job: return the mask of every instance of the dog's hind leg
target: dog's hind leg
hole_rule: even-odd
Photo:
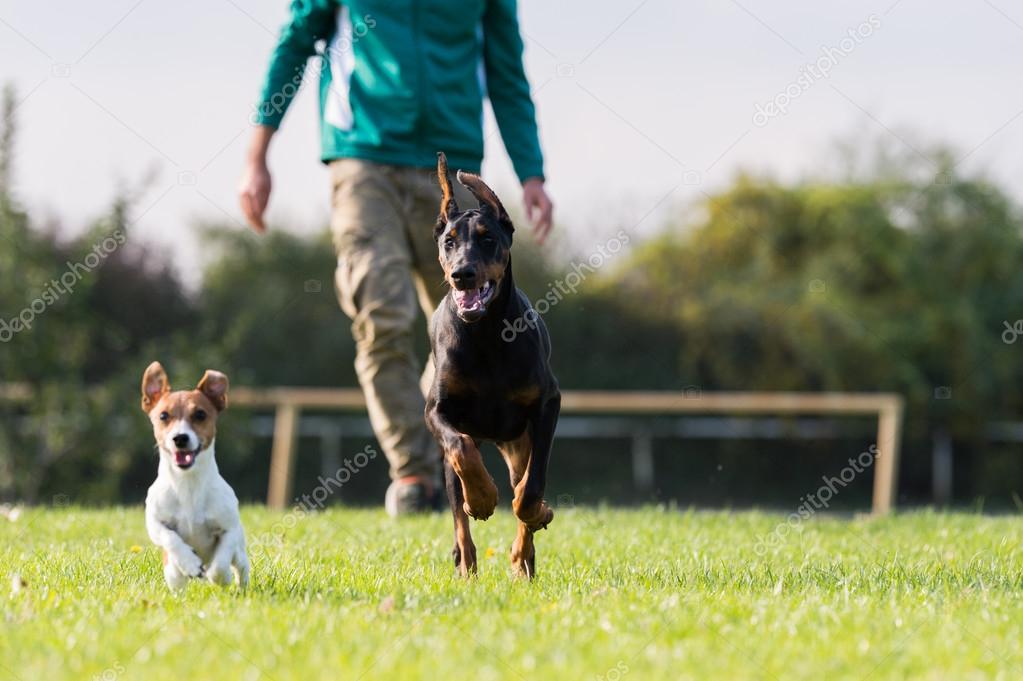
[[[455,543],[452,553],[456,568],[464,578],[477,572],[477,563],[476,548],[473,542],[469,526],[469,519],[464,509],[464,501],[461,482],[450,463],[446,458],[444,464],[445,485],[454,521]]]
[[[521,483],[526,472],[532,449],[531,435],[528,426],[521,436],[514,441],[498,442],[497,446],[508,466],[511,484],[516,493],[516,500],[522,490]],[[521,520],[518,524],[517,534],[511,548],[510,557],[512,569],[516,576],[532,579],[535,574],[535,549],[533,539],[533,532]]]

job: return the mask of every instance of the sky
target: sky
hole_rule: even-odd
[[[1023,203],[1023,7],[1008,0],[710,1],[630,0],[614,3],[520,0],[519,17],[526,44],[525,63],[536,103],[559,239],[553,247],[585,252],[621,229],[641,239],[698,210],[699,200],[747,170],[793,180],[809,176],[832,160],[836,139],[912,154],[933,143],[947,143],[958,151],[957,173],[985,172]],[[103,213],[120,186],[139,190],[129,238],[151,244],[154,253],[173,261],[189,284],[198,280],[205,251],[193,228],[200,221],[229,222],[243,228],[235,194],[250,130],[249,118],[278,29],[288,16],[286,0],[123,0],[92,2],[0,0],[0,82],[17,86],[19,133],[15,173],[17,197],[37,215],[74,235]],[[273,228],[308,234],[326,226],[329,209],[329,176],[319,161],[315,87],[306,87],[298,95],[270,152],[274,189],[268,216]],[[518,203],[518,186],[489,112],[484,177],[509,204]]]

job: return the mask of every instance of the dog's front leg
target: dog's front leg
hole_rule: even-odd
[[[463,508],[467,514],[478,520],[485,520],[493,514],[498,500],[498,491],[496,485],[483,463],[481,455],[475,441],[469,436],[456,430],[439,412],[434,402],[427,406],[426,417],[427,425],[433,433],[446,459],[461,482],[464,501]]]
[[[206,578],[212,583],[224,586],[232,582],[234,575],[231,566],[239,561],[236,560],[240,550],[244,562],[246,583],[248,575],[248,564],[244,548],[244,536],[240,525],[224,531],[218,539],[217,545],[209,565],[205,572]],[[239,574],[239,583],[243,586],[241,578]]]
[[[242,589],[247,588],[249,583],[250,565],[246,550],[244,543],[244,536],[236,547],[234,555],[232,559],[232,564],[237,582]]]
[[[545,528],[553,518],[553,510],[549,508],[544,499],[548,463],[555,429],[560,411],[560,392],[546,400],[540,408],[538,417],[533,421],[532,448],[525,476],[516,484],[513,509],[516,516],[531,532]]]
[[[154,544],[163,549],[164,572],[165,580],[170,588],[176,590],[184,586],[188,578],[197,578],[202,576],[202,561],[192,548],[186,544],[180,535],[157,518],[155,514],[147,511],[146,518],[147,531]]]
[[[455,567],[464,578],[477,574],[477,557],[476,548],[472,538],[469,523],[469,518],[464,509],[464,501],[461,482],[451,466],[449,461],[445,459],[444,464],[444,470],[445,486],[454,522],[455,542],[453,550],[453,555]]]
[[[444,454],[445,485],[454,521],[455,545],[453,553],[456,566],[463,577],[469,577],[477,572],[476,548],[473,542],[469,525],[469,514],[486,519],[493,512],[497,498],[496,486],[484,467],[478,450],[470,438],[456,431],[437,411],[435,402],[430,399],[426,411],[426,422]],[[478,496],[477,487],[481,474],[484,488],[488,482],[492,492],[490,499],[481,499],[474,495],[472,505],[467,490],[471,488]],[[466,478],[472,473],[476,482],[467,484]]]

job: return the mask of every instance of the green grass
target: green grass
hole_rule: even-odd
[[[195,582],[177,597],[162,582],[159,553],[145,538],[142,508],[27,510],[15,523],[0,519],[0,678],[225,679],[664,679],[1023,679],[1023,525],[1017,517],[914,513],[881,520],[812,518],[760,556],[755,547],[784,517],[770,514],[562,509],[549,529],[538,534],[538,578],[532,584],[511,579],[505,554],[515,529],[507,509],[474,528],[482,570],[477,580],[456,579],[449,557],[451,534],[448,514],[395,522],[376,511],[335,510],[299,518],[279,543],[252,547],[253,582],[246,594]],[[251,506],[242,513],[249,539],[275,535],[282,515]],[[8,591],[16,573],[28,584],[18,594]]]

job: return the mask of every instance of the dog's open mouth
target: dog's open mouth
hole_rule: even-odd
[[[496,291],[496,287],[494,281],[487,281],[484,285],[478,288],[464,290],[452,289],[452,295],[460,313],[480,313],[484,311],[486,306]]]
[[[193,450],[181,450],[179,449],[174,451],[174,459],[177,466],[182,469],[188,469],[193,465],[200,451],[199,449]]]

